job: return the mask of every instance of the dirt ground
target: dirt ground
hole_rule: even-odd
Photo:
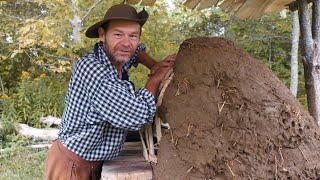
[[[232,42],[219,38],[195,38],[187,40],[182,44],[178,53],[174,79],[167,89],[159,113],[162,118],[170,124],[172,130],[167,130],[162,138],[158,152],[158,163],[154,168],[155,179],[165,180],[190,179],[304,179],[315,179],[320,176],[320,132],[318,127],[311,117],[290,92],[268,68],[253,58],[242,49],[236,46]]]

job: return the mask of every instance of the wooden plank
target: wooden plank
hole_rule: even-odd
[[[140,3],[141,0],[127,0],[128,5],[129,4],[133,4],[134,5]]]
[[[265,11],[267,8],[272,2],[272,0],[248,0],[236,11],[235,15],[240,19],[246,19],[250,18],[251,19],[255,19],[262,16]]]
[[[283,0],[281,1],[273,1],[266,10],[265,12],[272,13],[277,13],[284,9],[288,7],[290,3],[294,2],[294,0]]]
[[[150,6],[155,5],[153,4],[157,1],[155,0],[142,0],[141,5],[148,6]]]
[[[197,10],[200,10],[212,7],[212,6],[216,6],[219,0],[202,0],[197,8]]]
[[[187,0],[182,4],[185,6],[191,9],[193,9],[202,1],[200,0]]]
[[[247,1],[245,0],[238,0],[238,1],[234,3],[230,6],[230,10],[231,9],[234,11],[238,11],[241,6]]]
[[[101,180],[129,180],[127,179],[134,180],[151,180],[152,178],[152,169],[150,163],[146,162],[142,154],[142,149],[141,142],[131,142],[129,143],[125,143],[125,144],[122,151],[121,151],[120,155],[117,159],[110,161],[105,161],[103,167],[102,166]]]
[[[221,9],[226,10],[230,7],[231,7],[234,2],[234,0],[224,0],[223,2],[218,5]]]

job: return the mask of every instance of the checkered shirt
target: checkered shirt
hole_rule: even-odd
[[[103,49],[102,42],[95,44],[94,50],[78,60],[75,64],[70,82],[68,88],[65,103],[65,109],[60,127],[59,138],[62,144],[79,156],[86,160],[93,161],[109,160],[117,157],[124,143],[127,131],[135,131],[140,129],[144,124],[152,122],[156,110],[155,97],[148,91],[144,87],[135,92],[134,88],[131,82],[119,79],[118,75],[116,70],[107,57]],[[138,51],[145,50],[144,44],[139,44],[134,56],[123,66],[123,72],[128,72],[132,65],[136,64]]]

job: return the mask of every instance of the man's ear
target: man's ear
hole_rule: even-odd
[[[100,41],[104,42],[105,40],[106,33],[105,32],[103,28],[99,27],[98,32]]]

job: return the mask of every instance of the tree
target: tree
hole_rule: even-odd
[[[314,118],[317,123],[320,124],[320,0],[314,0],[312,3],[312,18],[310,21],[310,17],[308,5],[308,0],[297,0],[299,16],[299,20],[301,33],[302,46],[301,50],[302,60],[304,68],[305,86],[307,92],[308,108],[310,113]]]
[[[298,56],[299,38],[299,20],[298,11],[294,11],[293,14],[293,24],[292,39],[291,58],[291,71],[290,86],[290,90],[294,96],[297,96],[298,86]]]

